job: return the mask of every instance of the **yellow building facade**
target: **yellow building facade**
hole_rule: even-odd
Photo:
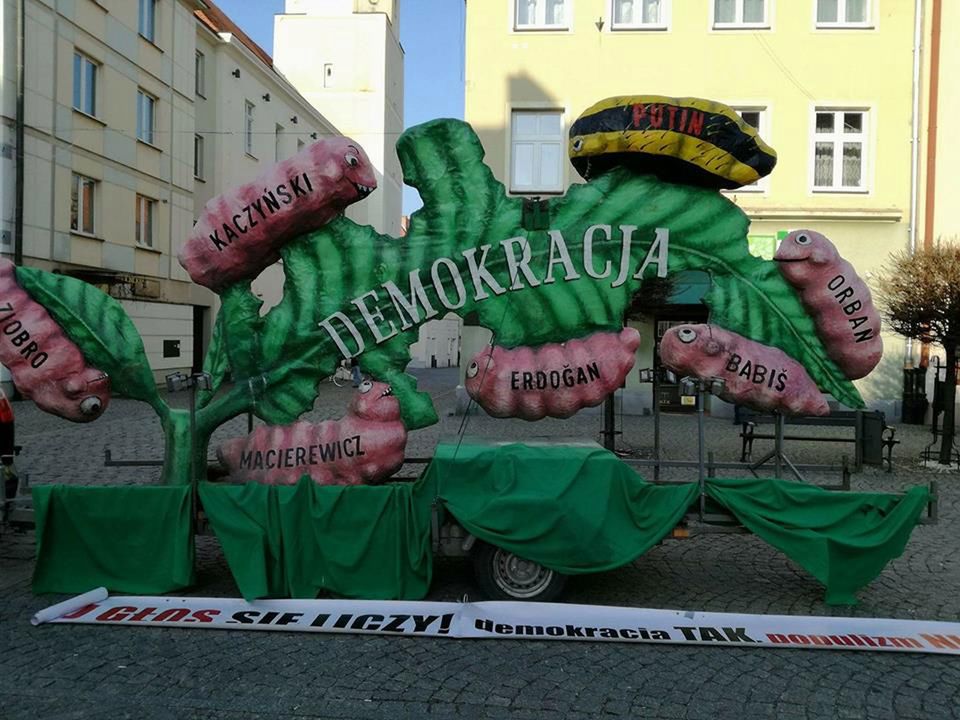
[[[613,95],[653,94],[706,97],[730,104],[779,152],[774,173],[754,185],[727,194],[751,217],[750,242],[754,254],[770,257],[786,231],[806,227],[825,233],[868,281],[893,252],[921,243],[921,151],[914,157],[914,136],[923,136],[923,87],[915,81],[930,64],[913,60],[930,30],[923,2],[900,0],[466,0],[466,120],[479,132],[490,166],[511,194],[550,197],[580,180],[567,159],[567,131],[580,113],[597,101]],[[898,416],[906,347],[902,338],[887,334],[882,365],[857,384],[868,404]],[[654,317],[636,318],[644,339],[636,367],[651,367],[653,360]],[[624,405],[640,412],[651,407],[649,392],[632,377],[628,384]],[[484,339],[465,331],[464,358]],[[715,399],[711,410],[720,415],[730,411]]]

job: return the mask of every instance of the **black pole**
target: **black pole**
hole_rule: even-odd
[[[604,406],[603,410],[604,414],[603,432],[604,438],[604,447],[610,451],[615,451],[615,414],[614,395],[612,392],[604,401]]]
[[[17,5],[18,23],[17,46],[17,89],[15,131],[16,157],[15,178],[14,256],[14,263],[19,266],[23,260],[24,193],[24,145],[25,105],[24,101],[25,91],[25,0],[18,0]]]

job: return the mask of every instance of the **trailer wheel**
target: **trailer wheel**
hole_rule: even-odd
[[[477,582],[485,596],[495,600],[518,600],[548,602],[555,599],[559,596],[566,584],[567,576],[544,567],[537,563],[520,557],[510,552],[478,540],[473,550],[473,564]]]

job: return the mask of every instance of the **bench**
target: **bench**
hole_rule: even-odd
[[[785,434],[783,439],[808,442],[830,442],[853,443],[855,452],[855,469],[860,470],[863,464],[882,466],[886,461],[888,473],[892,471],[892,450],[901,441],[895,438],[896,429],[886,424],[885,417],[881,411],[859,410],[833,410],[828,416],[784,416],[784,424],[820,427],[854,427],[854,436],[819,437]],[[735,412],[735,422],[742,425],[741,435],[742,441],[741,463],[750,460],[754,440],[776,440],[775,433],[757,433],[757,426],[764,424],[774,425],[777,417],[773,414],[757,412],[737,405]]]

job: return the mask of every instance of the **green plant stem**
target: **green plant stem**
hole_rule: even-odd
[[[190,484],[193,479],[191,475],[191,453],[193,453],[193,465],[196,478],[201,480],[206,477],[206,456],[210,433],[201,431],[198,426],[192,433],[189,411],[181,409],[170,410],[162,420],[165,442],[164,462],[161,481],[166,484]]]

